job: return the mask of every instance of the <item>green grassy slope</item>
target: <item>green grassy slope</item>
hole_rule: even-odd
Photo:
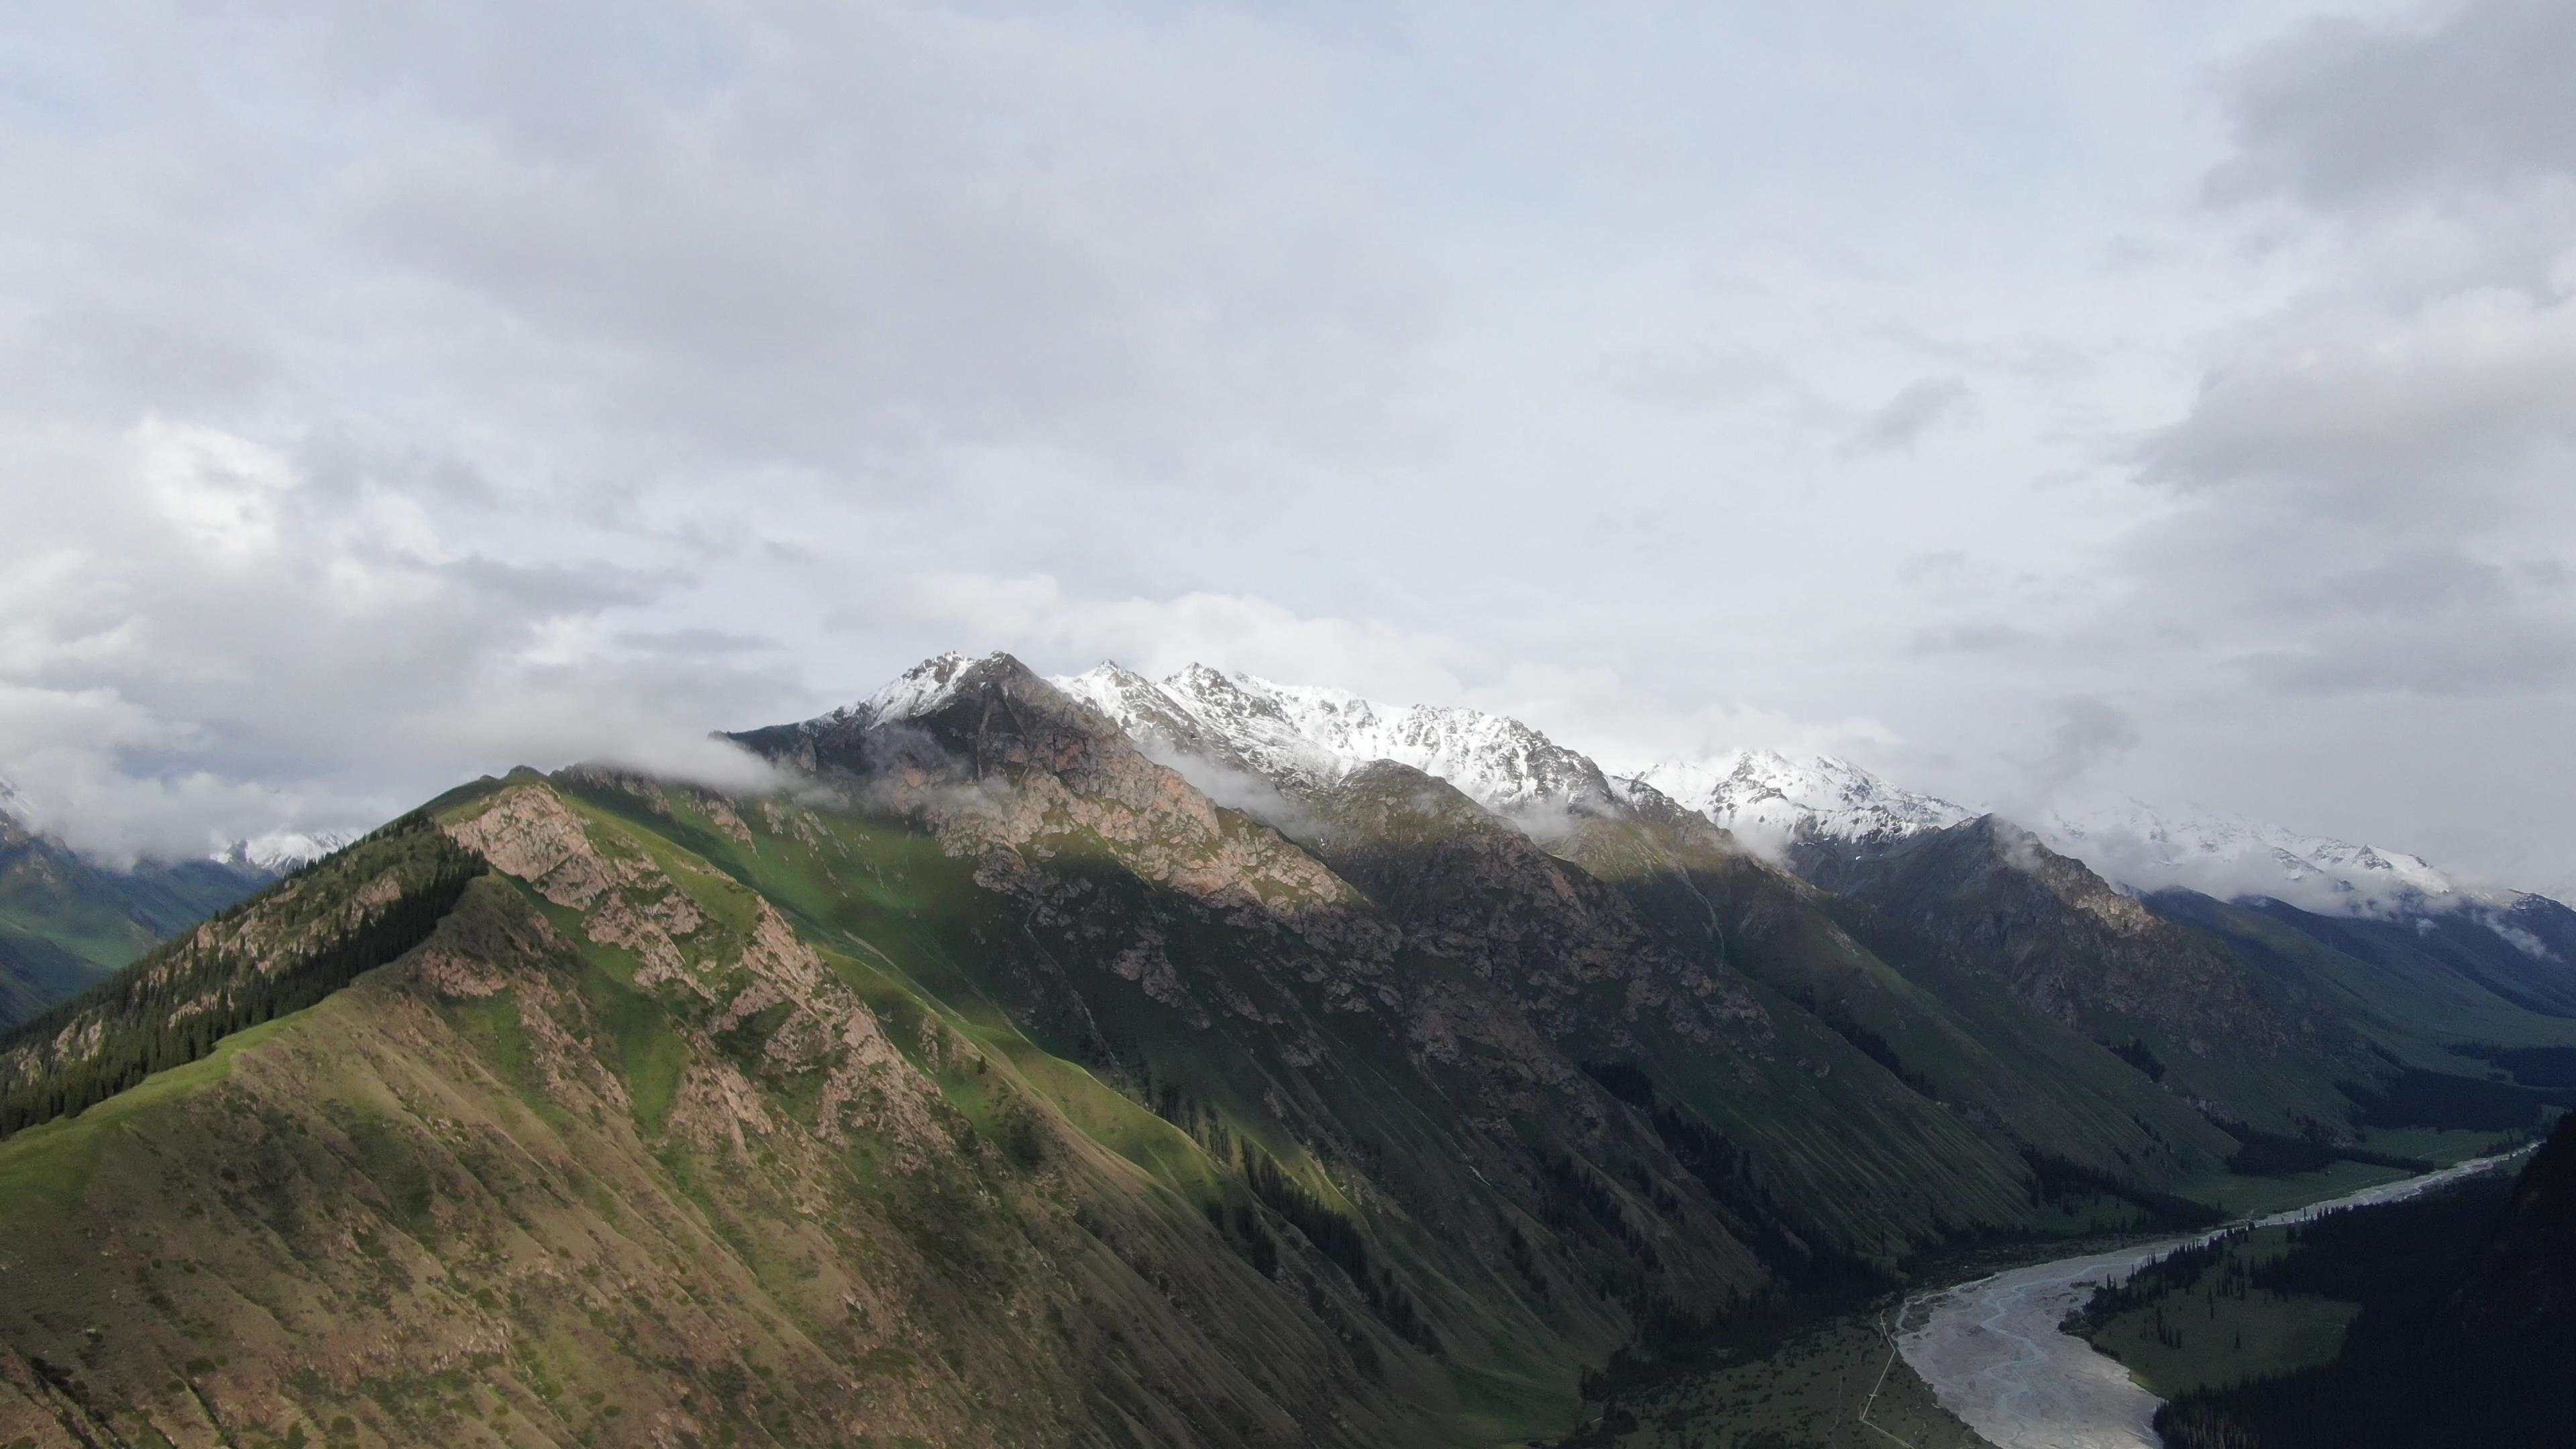
[[[2335,1356],[2360,1305],[2312,1293],[2284,1291],[2266,1284],[2263,1270],[2279,1263],[2292,1244],[2292,1228],[2270,1228],[2235,1234],[2204,1249],[2174,1259],[2096,1297],[2080,1323],[2083,1336],[2099,1350],[2123,1363],[2140,1384],[2164,1398],[2326,1362]]]
[[[2187,893],[2168,893],[2151,899],[2159,913],[2211,934],[2244,960],[2333,1011],[2367,1041],[2405,1065],[2484,1077],[2489,1064],[2447,1052],[2450,1044],[2487,1043],[2508,1046],[2576,1046],[2576,1018],[2533,1011],[2469,975],[2443,965],[2426,952],[2370,951],[2355,955],[2329,943],[2355,933],[2324,930],[2327,922],[2284,907],[2230,904]]]
[[[324,1003],[85,1112],[0,1143],[0,1211],[33,1271],[0,1322],[17,1361],[0,1431],[47,1434],[103,1424],[185,1443],[244,1441],[626,1442],[666,1431],[724,1442],[804,1442],[859,1425],[891,1442],[1503,1442],[1574,1421],[1577,1377],[1641,1331],[1780,1292],[1823,1251],[1891,1253],[1946,1228],[1873,1153],[1965,1149],[2009,1173],[2018,1163],[1784,1005],[1768,1050],[1684,1037],[1716,1071],[1653,1045],[1672,1013],[1612,1011],[1680,1099],[1725,1099],[1705,1143],[1743,1141],[1717,1175],[1682,1164],[1658,1121],[1555,1055],[1473,961],[1405,947],[1382,913],[1239,817],[1207,816],[1204,838],[1154,841],[1112,814],[974,854],[897,817],[721,798],[608,776],[519,776],[440,801],[444,827],[495,864],[423,946]],[[1851,1137],[1776,1150],[1780,1122],[1827,1123],[1854,1100]],[[1807,1201],[1801,1173],[1890,1199],[1861,1212]],[[1995,1223],[2027,1213],[2018,1180],[1991,1192]],[[1567,974],[1571,1003],[1637,988]],[[79,1325],[111,1315],[129,1331],[98,1341]]]
[[[2357,1033],[2298,984],[2250,966],[2220,943],[2159,917],[2142,903],[2008,823],[1988,818],[1851,851],[1811,851],[1802,864],[1808,876],[1839,894],[1836,917],[1854,934],[1903,964],[1928,988],[1959,1004],[2001,991],[2109,1050],[2128,1050],[2136,1070],[2170,1093],[2227,1119],[2277,1131],[2349,1111],[2337,1085],[2376,1069]]]
[[[952,1019],[858,957],[806,952],[755,895],[650,833],[582,814],[584,866],[617,874],[618,886],[573,906],[501,877],[478,883],[428,944],[353,988],[89,1111],[0,1143],[0,1211],[16,1256],[0,1336],[18,1356],[18,1396],[0,1395],[0,1434],[55,1442],[68,1424],[207,1442],[633,1442],[683,1432],[707,1443],[810,1443],[865,1432],[884,1442],[1432,1442],[1569,1411],[1565,1388],[1439,1366],[1385,1330],[1350,1277],[1268,1215],[1274,1278],[1206,1208],[1262,1210],[1186,1136],[1071,1065]],[[80,1331],[114,1305],[121,1332],[107,1341]],[[629,931],[628,907],[668,932]]]
[[[480,859],[456,846],[425,816],[413,814],[162,945],[79,994],[64,999],[0,1034],[0,1135],[80,1110],[152,1073],[203,1056],[221,1037],[314,1002],[422,938],[451,905],[466,880],[484,869]]]
[[[1664,837],[1662,867],[1634,869],[1621,878],[1633,895],[1661,897],[1667,917],[1686,920],[1696,906],[1737,924],[1727,937],[1731,962],[1805,1010],[1916,1091],[1974,1120],[2000,1124],[2011,1138],[2104,1172],[2158,1184],[2201,1171],[2234,1145],[2191,1106],[2079,1031],[1961,965],[1958,956],[1901,932],[1868,932],[1880,923],[1848,902],[1805,887],[1743,854],[1686,835]]]

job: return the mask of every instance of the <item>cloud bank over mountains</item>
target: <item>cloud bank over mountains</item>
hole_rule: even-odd
[[[1194,660],[1514,715],[1631,761],[1754,747],[1848,756],[1916,789],[2036,812],[2088,792],[2202,800],[2342,838],[2393,841],[2477,878],[2576,888],[2576,772],[2557,747],[2576,689],[2576,137],[2566,85],[2576,10],[2529,0],[2429,6],[2102,7],[1972,26],[1955,18],[1641,11],[1603,20],[1417,4],[1263,14],[1110,7],[282,6],[218,22],[192,7],[34,6],[0,43],[0,158],[24,219],[0,244],[0,769],[57,829],[107,855],[363,825],[483,770],[599,755],[696,765],[706,730],[817,711],[942,646],[991,641],[1057,673],[1116,656],[1155,674]]]

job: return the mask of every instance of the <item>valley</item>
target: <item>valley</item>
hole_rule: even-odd
[[[123,869],[98,865],[33,829],[14,812],[14,790],[0,780],[0,1031],[37,1014],[48,1004],[90,986],[169,935],[244,897],[277,878],[282,862],[257,860],[243,850],[221,859],[135,862]]]
[[[2215,1354],[2207,1338],[2217,1320],[2172,1331],[2202,1338],[2202,1356],[2191,1369],[2179,1355],[2110,1357],[2060,1326],[2101,1288],[2211,1238],[2169,1239],[2011,1269],[1910,1300],[1902,1306],[1898,1339],[1906,1362],[1929,1384],[1938,1401],[1997,1449],[2161,1449],[2153,1423],[2160,1389],[2170,1393],[2203,1386],[2212,1372],[2228,1380],[2330,1359],[2350,1314],[2349,1305],[2316,1305],[2322,1312],[2275,1315],[2253,1323],[2229,1319],[2234,1344]],[[2278,1229],[2342,1209],[2393,1202],[2511,1167],[2521,1154],[2478,1159],[2261,1217],[2252,1226],[2257,1231]],[[2242,1339],[2250,1325],[2257,1339],[2249,1356]],[[2125,1331],[2095,1340],[2129,1342]],[[2135,1379],[2162,1370],[2148,1385]]]

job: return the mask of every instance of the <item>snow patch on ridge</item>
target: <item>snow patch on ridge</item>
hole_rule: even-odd
[[[218,862],[276,874],[281,874],[329,855],[349,844],[356,837],[336,832],[310,833],[280,830],[234,843],[210,857]]]
[[[1770,750],[1734,750],[1697,760],[1670,760],[1647,767],[1629,780],[1657,790],[1729,830],[1748,845],[1776,858],[1797,841],[1827,839],[1855,843],[1880,841],[1953,826],[1974,818],[1978,812],[1939,797],[1904,790],[1848,760],[1820,755],[1797,761]]]
[[[2511,894],[2472,891],[2417,856],[2300,832],[2200,807],[2168,814],[2131,798],[2069,812],[2054,811],[2040,829],[2057,849],[2084,859],[2105,875],[2141,889],[2181,887],[2224,898],[2265,894],[2311,910],[2363,914],[2446,908],[2471,902],[2510,903]]]
[[[835,709],[818,722],[854,722],[864,725],[880,724],[916,718],[931,713],[955,696],[961,677],[976,663],[959,652],[949,650],[912,667],[858,703]],[[999,653],[985,656],[989,659],[999,657]]]
[[[1490,810],[1530,826],[1573,812],[1614,813],[1620,799],[1596,763],[1515,719],[1458,707],[1386,705],[1337,688],[1280,684],[1254,675],[1193,664],[1157,682],[1109,662],[1084,673],[1049,681],[1104,713],[1153,751],[1194,755],[1250,772],[1292,792],[1327,788],[1373,761],[1390,760],[1442,779]]]

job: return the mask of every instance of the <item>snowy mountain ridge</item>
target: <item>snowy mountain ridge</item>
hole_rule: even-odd
[[[2472,889],[2414,855],[2290,830],[2284,827],[2194,806],[2186,813],[2164,813],[2135,799],[2123,799],[2069,812],[2056,811],[2034,828],[2057,849],[2083,859],[2110,878],[2141,887],[2179,886],[2222,897],[2250,893],[2276,895],[2295,904],[2370,912],[2467,900],[2504,904],[2522,893]]]
[[[879,724],[914,718],[933,711],[953,694],[959,679],[974,662],[958,651],[947,651],[916,664],[857,703],[836,709],[810,724]]]
[[[1974,806],[1903,788],[1844,758],[1749,749],[1658,762],[1630,775],[1611,775],[1590,757],[1513,718],[1462,707],[1385,704],[1338,688],[1284,683],[1195,663],[1157,680],[1109,661],[1080,674],[1052,677],[1049,683],[1098,710],[1159,759],[1209,765],[1292,795],[1327,787],[1374,760],[1391,760],[1443,779],[1495,813],[1524,820],[1569,812],[1614,814],[1652,790],[1728,829],[1753,848],[1776,856],[1800,841],[1880,842],[1953,826],[1988,812]],[[2525,893],[2472,889],[2411,854],[2314,835],[2199,807],[2171,813],[2126,798],[2025,822],[2044,842],[2132,890],[2183,887],[2226,898],[2274,896],[2314,909],[2375,913],[2461,904],[2508,905]],[[826,721],[892,722],[935,709],[973,660],[951,652],[925,661]]]
[[[1514,719],[1459,707],[1383,705],[1339,689],[1281,684],[1252,675],[1192,664],[1157,683],[1111,662],[1083,674],[1049,681],[1106,714],[1155,752],[1194,753],[1259,775],[1290,791],[1328,786],[1373,760],[1393,760],[1446,781],[1487,808],[1511,817],[1537,811],[1613,811],[1622,798],[1595,762]]]
[[[226,849],[212,854],[210,858],[222,863],[245,867],[272,874],[283,874],[329,855],[351,843],[355,836],[336,832],[309,833],[286,830],[278,830],[235,842]]]
[[[2473,890],[2414,855],[2297,831],[2194,805],[2185,812],[2163,812],[2131,797],[2052,811],[2025,825],[2052,849],[2083,860],[2104,877],[2137,890],[2184,887],[2217,896],[2270,895],[2313,908],[2374,912],[2468,900],[2503,905],[2521,893]],[[1768,750],[1732,750],[1703,760],[1659,762],[1635,776],[1763,849],[1779,850],[1803,840],[1876,843],[1954,825],[1988,812],[1899,787],[1852,762],[1823,754],[1794,760]]]
[[[1735,833],[1759,849],[1777,853],[1800,839],[1829,839],[1852,842],[1876,841],[1945,828],[1974,818],[1979,812],[1940,798],[1898,788],[1872,772],[1837,757],[1818,754],[1798,761],[1771,750],[1732,750],[1700,760],[1669,760],[1650,766],[1628,780],[1651,787]]]

